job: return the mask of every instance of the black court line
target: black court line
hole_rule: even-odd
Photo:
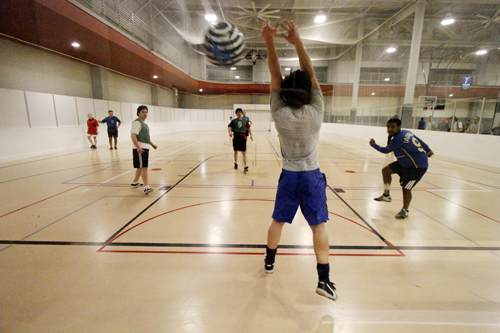
[[[149,205],[133,218],[106,240],[105,244],[106,246],[110,244],[110,242],[126,228],[134,221],[150,208],[155,204],[162,198],[172,190],[186,178],[200,166],[208,160],[208,159],[219,156],[220,155],[215,155],[210,157],[209,157],[204,160],[200,163],[173,185],[160,196]]]
[[[496,189],[500,189],[500,187],[489,184],[486,184],[468,179],[464,181],[464,180],[457,177],[456,177],[446,174],[439,173],[431,171],[429,173],[434,175],[443,176],[444,176],[453,180],[457,180],[466,183],[470,183],[488,187]],[[474,186],[476,185],[471,185]]]
[[[278,158],[280,157],[274,146],[270,140],[268,139],[270,138],[266,138],[271,147],[275,154]]]
[[[387,246],[391,247],[395,247],[389,242],[376,230],[358,213],[335,191],[331,186],[327,185],[328,188],[345,204],[354,214],[359,217],[367,227],[371,229],[373,233],[377,235]]]
[[[458,165],[474,169],[487,172],[496,174],[500,174],[500,172],[484,169],[474,166],[464,164],[456,162],[457,161],[450,161],[437,158],[434,158],[437,160],[441,162],[443,162],[450,163],[454,165]],[[471,162],[469,163],[473,163],[475,162]]]
[[[0,244],[9,245],[31,245],[54,246],[93,246],[100,247],[104,246],[125,247],[167,247],[190,248],[233,248],[262,249],[266,248],[266,244],[214,244],[192,243],[155,243],[133,242],[85,242],[63,241],[39,241],[17,240],[0,240]],[[330,246],[329,249],[350,250],[398,250],[402,251],[407,250],[442,251],[500,251],[500,247],[483,247],[477,246],[473,247],[461,246],[376,246],[354,246],[347,245],[343,246]],[[280,249],[313,249],[313,245],[280,245]]]
[[[15,164],[4,166],[0,167],[0,169],[3,169],[11,167],[15,167],[21,165],[27,164],[34,163],[51,159],[59,158],[69,156],[67,155],[71,155],[78,154],[88,152],[88,149],[81,149],[83,150],[71,153],[67,153],[63,152],[62,155],[54,156],[49,157],[36,160],[32,161],[23,162]]]

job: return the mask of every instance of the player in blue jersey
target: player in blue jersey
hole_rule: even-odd
[[[403,219],[407,217],[409,213],[409,206],[412,199],[411,189],[419,182],[427,170],[428,166],[428,158],[434,155],[429,146],[409,131],[401,129],[401,120],[392,118],[387,123],[388,143],[387,147],[381,147],[375,143],[374,138],[370,139],[369,144],[378,151],[385,154],[393,152],[397,160],[383,168],[382,171],[384,186],[384,191],[383,195],[373,200],[380,201],[391,202],[390,191],[390,187],[392,179],[392,174],[397,173],[400,177],[400,183],[402,187],[403,195],[403,207],[400,212],[396,215],[396,219]]]
[[[113,115],[113,111],[109,109],[108,113],[108,117],[106,117],[100,122],[103,123],[107,123],[108,128],[107,133],[108,131],[108,135],[110,147],[109,149],[111,150],[113,149],[112,140],[114,137],[114,149],[117,149],[117,145],[118,129],[119,128],[121,124],[121,120],[117,117]]]

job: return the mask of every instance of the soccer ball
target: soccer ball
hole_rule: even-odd
[[[210,27],[206,33],[204,46],[208,60],[213,64],[219,66],[229,66],[239,61],[245,57],[245,47],[243,34],[231,24],[226,22],[221,22]]]

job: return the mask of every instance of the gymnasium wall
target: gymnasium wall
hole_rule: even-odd
[[[119,130],[120,141],[124,140],[130,146],[130,127],[133,120],[137,118],[136,110],[140,103],[134,103],[69,96],[0,88],[0,122],[0,162],[74,149],[80,149],[89,145],[86,136],[88,114],[91,113],[96,119],[101,120],[105,118],[108,110],[113,110],[115,115],[123,122]],[[147,105],[149,110],[147,122],[150,126],[153,135],[159,135],[175,131],[190,130],[210,130],[227,131],[228,118],[234,115],[234,106],[230,105],[228,109],[199,109],[177,108],[155,106],[140,102]],[[253,122],[253,130],[270,130],[270,111],[252,108],[252,102],[246,108]],[[106,124],[99,124],[98,146],[107,148],[107,141]],[[142,92],[146,98],[146,91]]]
[[[92,89],[90,68],[87,64],[64,57],[32,47],[5,39],[0,38],[0,88],[23,90],[37,92],[92,98]]]
[[[460,133],[453,133],[434,131],[429,131],[414,129],[410,129],[414,134],[428,144],[435,154],[437,158],[442,157],[446,157],[460,160],[466,162],[472,162],[495,167],[500,167],[500,154],[496,153],[500,150],[500,139],[498,136],[486,135],[479,135]],[[374,138],[377,143],[384,146],[387,141],[387,133],[385,127],[364,126],[360,125],[328,124],[323,124],[322,128],[322,132],[329,133],[333,133],[351,138],[364,143],[368,146],[369,138]],[[382,154],[378,152],[373,149],[374,153]]]

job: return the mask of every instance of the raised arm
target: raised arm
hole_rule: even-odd
[[[294,25],[293,21],[288,21],[280,24],[280,26],[284,28],[287,33],[280,35],[283,37],[291,44],[295,47],[299,59],[299,63],[302,71],[308,73],[312,82],[312,90],[320,90],[320,86],[318,81],[315,75],[311,60],[308,54],[305,49],[300,37],[297,26]]]
[[[277,27],[271,27],[268,19],[264,26],[260,36],[265,40],[267,48],[268,56],[268,64],[271,76],[270,94],[274,93],[272,92],[280,91],[281,88],[282,78],[279,60],[276,52],[274,40],[277,31]]]

